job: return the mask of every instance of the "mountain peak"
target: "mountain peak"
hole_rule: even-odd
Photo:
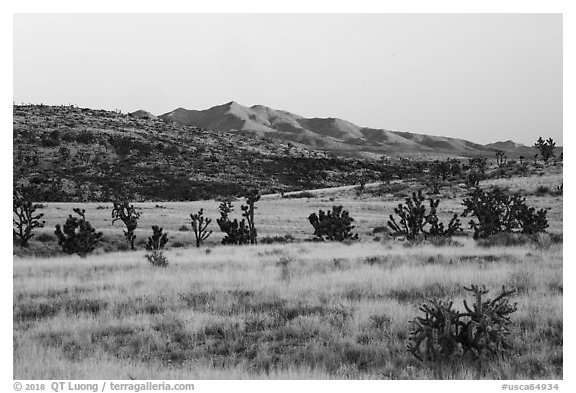
[[[141,109],[130,113],[128,114],[134,117],[140,118],[151,119],[155,119],[158,117],[154,115],[147,111]]]
[[[265,136],[287,141],[301,143],[309,148],[342,152],[347,155],[374,156],[381,154],[423,155],[430,156],[445,155],[461,157],[488,154],[500,146],[511,152],[523,146],[510,141],[485,146],[460,139],[362,127],[337,117],[321,118],[306,118],[286,111],[274,109],[260,104],[249,107],[244,106],[235,101],[230,102],[204,110],[181,110],[178,114],[170,113],[160,116],[161,118],[197,127],[223,131],[239,130],[258,136]]]

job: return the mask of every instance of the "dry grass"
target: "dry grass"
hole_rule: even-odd
[[[428,244],[412,245],[389,240],[375,241],[372,228],[383,225],[399,200],[392,197],[355,196],[353,190],[342,189],[305,200],[267,196],[257,203],[257,226],[261,237],[290,234],[300,240],[311,237],[312,229],[307,220],[309,213],[341,203],[351,213],[362,241],[351,245],[299,242],[291,244],[236,247],[218,246],[221,236],[216,229],[203,249],[192,247],[192,233],[177,230],[188,222],[189,215],[204,207],[205,217],[217,217],[217,201],[178,203],[138,203],[143,213],[137,233],[140,242],[150,235],[150,225],[157,224],[187,248],[171,248],[165,252],[170,264],[165,270],[152,267],[144,257],[144,251],[100,253],[83,259],[75,256],[46,258],[14,256],[14,379],[123,379],[134,378],[171,379],[433,379],[439,377],[451,379],[560,379],[563,375],[563,289],[562,246],[544,237],[537,242],[508,247],[481,247],[469,237],[458,237],[455,244],[441,247]],[[470,283],[485,284],[494,295],[503,285],[517,288],[518,311],[513,316],[513,350],[507,357],[477,364],[470,360],[439,367],[417,361],[406,350],[410,321],[419,314],[418,308],[427,297],[452,297],[459,308]],[[562,196],[531,196],[544,179],[533,177],[507,180],[505,185],[515,190],[525,190],[530,205],[549,209],[550,232],[562,234]],[[121,225],[111,226],[110,207],[99,203],[83,205],[92,224],[110,238],[115,237],[121,242]],[[76,204],[50,203],[43,210],[47,223],[42,233],[51,233],[56,223],[63,223]],[[462,187],[444,190],[440,213],[443,218],[461,210]],[[552,185],[561,181],[561,174],[543,178]],[[497,181],[491,181],[484,185],[502,185]],[[240,200],[233,215],[239,215]]]
[[[471,378],[540,379],[562,378],[562,250],[557,246],[544,250],[526,246],[509,248],[443,247],[422,246],[407,248],[399,244],[362,243],[354,245],[298,244],[277,246],[217,247],[208,255],[201,249],[175,250],[165,253],[172,264],[166,269],[155,269],[146,262],[142,252],[115,253],[87,258],[67,257],[38,260],[14,260],[14,379],[139,378],[199,379],[206,378],[382,378],[404,379],[434,378],[437,369],[412,359],[405,349],[409,322],[418,312],[418,306],[427,297],[454,296],[458,305],[464,294],[462,286],[471,283],[484,283],[495,292],[503,285],[517,286],[519,310],[514,316],[514,351],[508,359],[492,361],[479,371],[473,362],[447,367],[442,372],[446,378]]]

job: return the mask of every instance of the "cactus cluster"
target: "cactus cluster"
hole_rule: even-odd
[[[233,206],[230,200],[222,201],[219,207],[220,213],[220,218],[217,218],[217,223],[221,231],[226,234],[222,240],[222,244],[227,245],[240,245],[249,244],[250,240],[250,228],[246,225],[245,218],[239,221],[236,219],[230,221],[229,215],[233,210]]]
[[[485,191],[480,188],[474,188],[463,201],[465,209],[462,215],[464,217],[469,215],[477,219],[469,222],[470,228],[474,230],[474,239],[485,238],[501,232],[519,232],[530,235],[545,231],[548,226],[545,209],[541,209],[537,211],[535,208],[527,206],[524,198],[517,194],[509,195],[500,189],[496,188],[490,191]]]
[[[431,237],[450,237],[460,230],[460,222],[456,214],[454,216],[446,226],[441,222],[437,216],[437,209],[439,204],[439,200],[429,199],[429,212],[426,211],[426,207],[424,203],[425,198],[420,190],[418,193],[413,192],[412,197],[406,199],[406,205],[400,204],[393,211],[400,217],[398,222],[391,214],[388,222],[388,226],[393,232],[393,236],[403,236],[408,240],[413,240],[422,237],[426,238]]]
[[[63,227],[56,225],[55,233],[58,239],[58,244],[62,247],[62,251],[68,254],[73,254],[75,253],[83,257],[94,250],[96,245],[101,241],[103,235],[102,232],[97,232],[85,218],[85,209],[74,208],[73,211],[80,217],[78,218],[70,215]]]
[[[542,137],[539,137],[539,138],[535,144],[534,147],[538,149],[539,150],[541,155],[544,162],[547,163],[551,157],[555,156],[554,151],[556,144],[553,140],[552,138],[548,138],[545,142]]]
[[[351,230],[355,227],[351,224],[354,220],[351,216],[350,218],[348,211],[344,210],[342,206],[333,206],[331,211],[324,212],[323,210],[319,210],[319,214],[313,213],[308,217],[309,221],[314,228],[314,235],[321,240],[339,241],[348,240],[354,240],[358,239],[358,234],[353,234]]]
[[[510,330],[510,315],[518,309],[516,303],[510,305],[509,298],[516,290],[507,290],[504,286],[500,295],[493,299],[483,300],[482,296],[488,293],[487,289],[474,284],[463,289],[473,293],[474,302],[470,308],[464,299],[465,312],[461,312],[452,308],[454,302],[450,300],[430,300],[419,308],[424,313],[424,317],[417,317],[411,322],[412,328],[407,348],[413,356],[422,361],[439,362],[470,354],[475,360],[486,356],[503,354],[512,347],[509,340]]]

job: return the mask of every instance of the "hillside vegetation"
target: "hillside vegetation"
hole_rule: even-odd
[[[137,200],[193,200],[214,198],[241,194],[251,187],[258,187],[265,193],[353,184],[359,172],[364,172],[376,179],[375,162],[334,157],[328,157],[325,153],[287,145],[264,138],[255,138],[235,133],[208,130],[155,119],[128,115],[109,111],[63,106],[28,105],[14,106],[13,143],[13,172],[14,186],[23,186],[32,199],[39,201],[107,201],[118,198]]]

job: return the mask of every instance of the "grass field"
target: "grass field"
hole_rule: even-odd
[[[75,256],[35,257],[17,252],[14,258],[14,379],[345,379],[561,379],[563,375],[563,291],[562,246],[543,236],[535,242],[517,246],[481,248],[471,237],[455,237],[456,243],[444,246],[425,244],[412,245],[371,234],[374,227],[383,225],[401,199],[396,195],[373,197],[367,192],[358,198],[348,189],[305,199],[265,197],[257,204],[257,224],[260,236],[292,234],[298,241],[311,237],[312,228],[306,220],[309,213],[341,203],[355,219],[361,242],[352,244],[303,242],[237,247],[218,246],[220,235],[215,231],[206,247],[192,248],[193,234],[177,230],[189,222],[188,215],[203,207],[208,217],[216,218],[217,202],[137,204],[143,211],[138,234],[140,241],[150,234],[149,225],[160,224],[180,246],[164,252],[171,264],[165,269],[154,268],[144,259],[144,251],[108,252],[101,250],[85,259]],[[463,299],[469,296],[463,287],[472,283],[485,284],[494,297],[503,285],[517,288],[518,311],[512,315],[512,350],[506,357],[479,363],[467,360],[441,365],[421,363],[406,351],[410,320],[420,314],[418,308],[427,297],[454,297],[456,307],[461,309]],[[550,176],[508,180],[504,185],[525,191],[529,205],[549,209],[550,232],[562,234],[562,196],[535,193],[537,186],[561,184],[561,173]],[[99,204],[85,204],[88,219],[109,238],[121,236],[121,225],[111,226],[110,207],[98,208]],[[51,233],[77,205],[49,203],[43,210],[48,225],[40,232]],[[462,209],[460,204],[463,188],[446,189],[440,207],[443,218]],[[45,244],[35,240],[33,246],[39,249]]]

